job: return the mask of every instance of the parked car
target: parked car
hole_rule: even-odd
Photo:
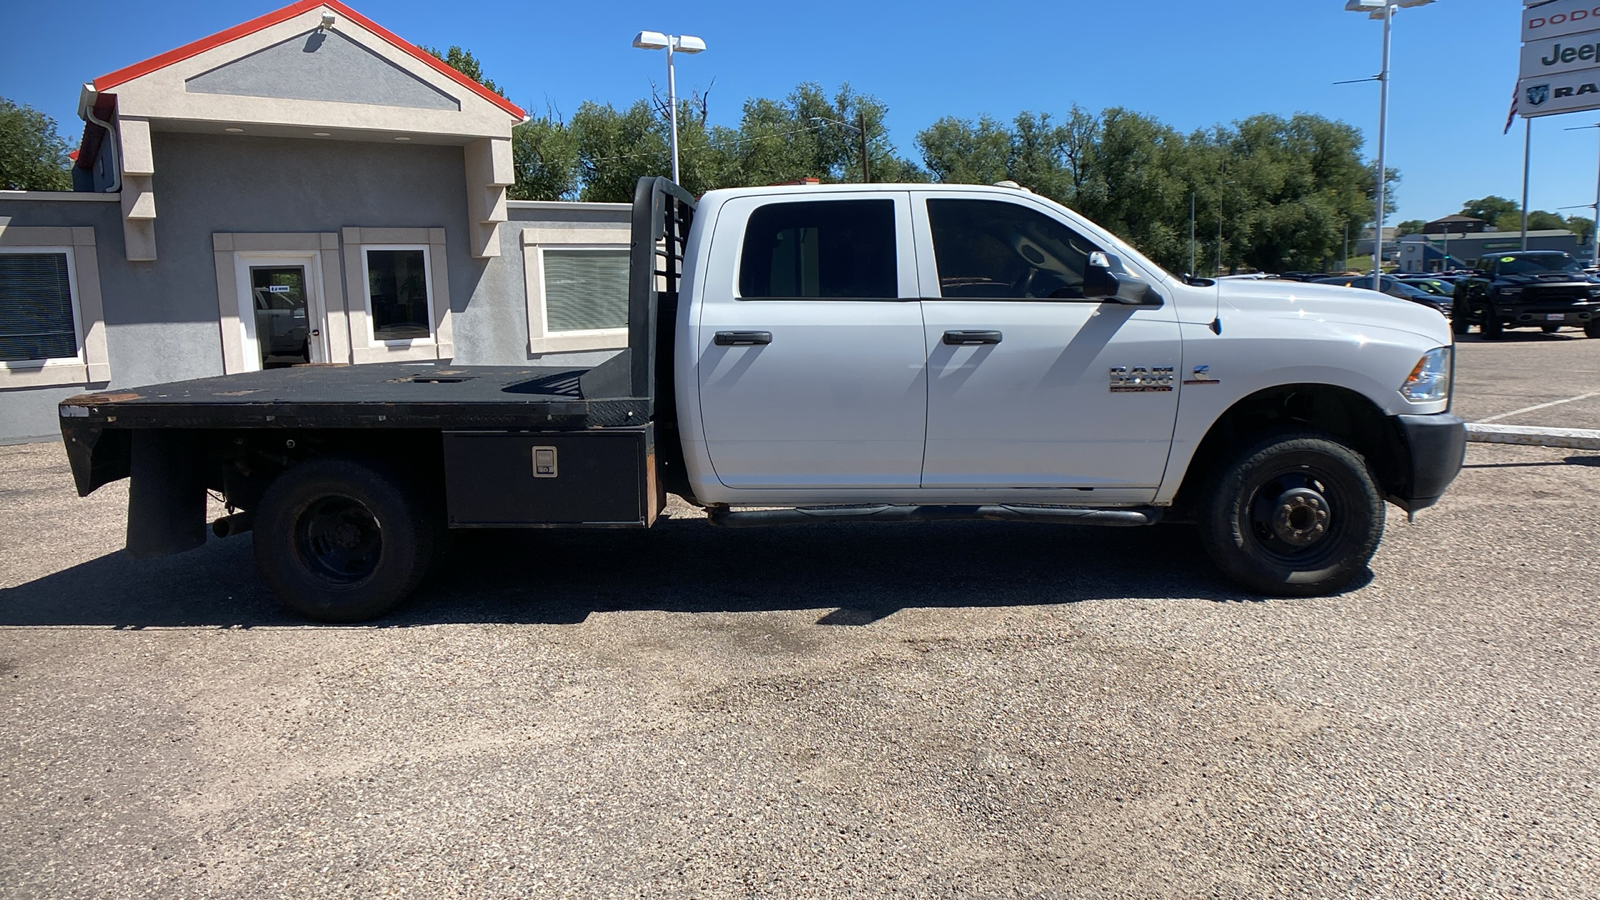
[[[1450,312],[1450,299],[1435,295],[1414,286],[1403,283],[1398,277],[1385,275],[1381,277],[1381,293],[1430,307],[1446,315]],[[1372,276],[1368,274],[1355,276],[1340,276],[1318,279],[1317,284],[1330,284],[1361,289],[1372,290]]]
[[[1552,333],[1564,325],[1583,326],[1586,336],[1600,339],[1600,281],[1586,274],[1578,261],[1562,251],[1524,251],[1498,254],[1479,261],[1480,276],[1460,280],[1455,287],[1452,328],[1455,335],[1466,335],[1472,325],[1478,325],[1484,339],[1498,339],[1507,327],[1537,327]]]

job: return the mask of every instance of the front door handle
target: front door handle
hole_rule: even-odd
[[[949,330],[944,332],[942,342],[947,345],[974,345],[997,344],[1002,341],[1002,332],[990,330]]]
[[[767,345],[771,343],[772,337],[771,332],[761,331],[722,331],[715,333],[714,344],[718,346],[750,346]]]

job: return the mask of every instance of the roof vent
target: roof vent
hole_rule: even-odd
[[[1032,191],[1016,182],[1011,180],[1002,180],[993,184],[992,186],[1018,190],[1025,192],[1032,193]]]

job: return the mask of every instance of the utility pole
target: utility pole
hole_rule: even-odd
[[[1195,192],[1191,192],[1190,239],[1190,265],[1189,270],[1191,275],[1199,276],[1196,270],[1196,239],[1195,230],[1196,196]]]
[[[862,184],[871,182],[869,163],[868,144],[864,111],[858,111],[858,132],[860,144],[860,153],[862,177]]]

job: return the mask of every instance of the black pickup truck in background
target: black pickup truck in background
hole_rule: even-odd
[[[1453,299],[1452,328],[1455,335],[1466,335],[1472,325],[1478,325],[1484,339],[1499,339],[1505,328],[1536,327],[1552,333],[1564,325],[1582,327],[1589,338],[1600,337],[1600,282],[1587,275],[1577,261],[1562,251],[1523,251],[1498,254],[1482,259],[1476,269],[1482,274],[1457,282]]]

